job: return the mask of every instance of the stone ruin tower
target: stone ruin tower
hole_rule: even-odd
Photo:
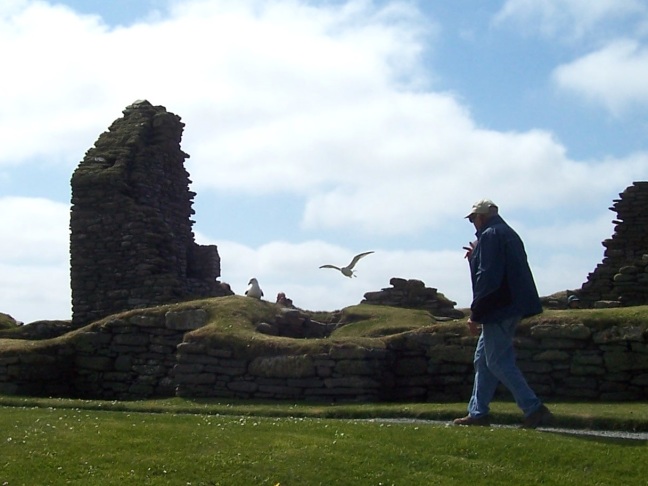
[[[225,295],[229,293],[217,280],[220,275],[220,259],[216,245],[200,246],[195,243],[191,220],[194,193],[189,190],[190,179],[183,162],[188,156],[180,148],[183,126],[180,117],[146,101],[138,101],[126,108],[123,113],[97,140],[72,175],[72,202],[70,224],[70,247],[73,326],[79,327],[109,315],[126,310],[176,302],[193,298]]]
[[[616,305],[628,306],[648,304],[648,181],[635,182],[620,194],[620,199],[615,199],[611,210],[617,212],[617,219],[613,221],[616,230],[613,236],[602,243],[605,248],[604,259],[588,277],[587,281],[577,293],[586,305],[601,307]]]

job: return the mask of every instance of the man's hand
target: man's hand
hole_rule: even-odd
[[[464,246],[463,249],[466,250],[466,254],[465,254],[464,258],[469,259],[471,256],[475,247],[475,242],[471,242],[470,241],[469,246]]]
[[[467,324],[468,324],[470,333],[472,336],[476,336],[480,335],[482,325],[479,323],[475,322],[470,319],[468,319]]]

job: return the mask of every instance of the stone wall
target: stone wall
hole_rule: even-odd
[[[614,235],[602,243],[605,248],[603,261],[588,276],[587,280],[577,294],[586,305],[599,307],[617,305],[630,306],[648,304],[648,181],[635,182],[620,194],[620,199],[616,199],[610,210],[617,212]]]
[[[194,193],[189,190],[189,175],[183,165],[188,156],[179,148],[184,125],[178,116],[146,101],[131,104],[88,151],[72,176],[72,203],[70,223],[70,248],[73,326],[78,327],[124,310],[147,307],[200,297],[225,295],[229,292],[216,280],[220,275],[220,260],[216,246],[199,246],[194,241],[191,216]]]
[[[227,349],[210,348],[190,337],[178,347],[178,364],[175,375],[178,396],[257,398],[261,399],[393,401],[413,400],[422,401],[465,400],[470,396],[473,376],[473,353],[476,339],[442,326],[406,333],[386,339],[384,346],[331,346],[327,352],[315,354],[257,356],[247,358]],[[644,400],[648,398],[648,334],[644,328],[612,328],[596,331],[584,325],[564,326],[558,324],[533,326],[517,338],[518,362],[533,389],[544,398],[598,399],[603,400]]]
[[[16,339],[4,340],[0,357],[0,393],[45,396],[65,396],[107,399],[122,399],[173,396],[175,392],[174,369],[177,363],[177,348],[188,331],[196,329],[206,324],[208,317],[207,312],[202,309],[175,310],[164,310],[157,314],[136,314],[111,317],[76,331],[65,337],[31,343],[30,350],[26,353],[24,341]]]
[[[240,349],[203,338],[192,331],[205,325],[210,318],[204,309],[175,310],[172,306],[165,306],[144,315],[136,311],[110,317],[62,337],[31,343],[28,350],[17,340],[4,340],[0,350],[0,393],[48,396],[69,396],[102,399],[126,399],[175,396],[338,401],[466,400],[471,393],[473,374],[472,359],[476,338],[468,335],[463,324],[441,324],[381,338],[362,340],[362,344],[327,339],[315,340],[311,349],[305,341],[259,335],[256,342],[268,343],[251,355],[245,346]],[[519,365],[533,388],[545,399],[559,398],[605,400],[648,400],[648,325],[596,328],[581,323],[568,325],[557,323],[531,325],[523,322],[516,339]]]

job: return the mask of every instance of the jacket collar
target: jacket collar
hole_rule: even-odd
[[[497,224],[504,223],[504,221],[501,216],[497,215],[495,215],[488,219],[482,228],[475,233],[478,239],[484,231],[489,228]]]

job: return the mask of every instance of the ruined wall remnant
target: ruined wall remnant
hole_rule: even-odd
[[[414,279],[407,280],[403,278],[392,277],[389,282],[392,287],[384,288],[380,291],[368,292],[364,294],[364,299],[360,302],[364,304],[383,305],[395,307],[399,307],[428,310],[434,317],[464,318],[463,312],[455,309],[456,302],[450,300],[444,295],[434,288],[426,287],[424,282]]]
[[[146,101],[138,101],[123,110],[123,117],[116,120],[88,151],[72,176],[72,203],[70,225],[71,276],[73,325],[78,327],[119,311],[175,302],[195,297],[219,296],[227,293],[216,279],[220,276],[220,260],[216,246],[199,246],[194,241],[191,216],[194,193],[189,190],[190,179],[183,162],[188,156],[180,148],[183,126],[180,117]]]
[[[617,219],[613,221],[615,225],[615,231],[612,237],[602,242],[605,248],[604,259],[588,277],[587,281],[577,293],[586,304],[604,306],[614,304],[627,306],[648,304],[648,181],[635,182],[620,194],[620,199],[615,199],[611,210],[617,212]]]

